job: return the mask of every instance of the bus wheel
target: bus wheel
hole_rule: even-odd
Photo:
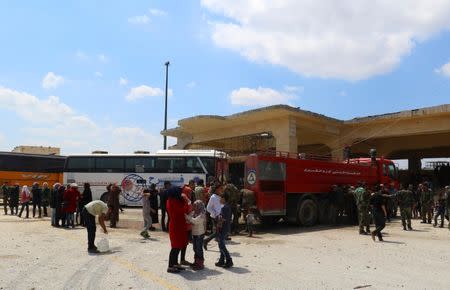
[[[297,212],[297,218],[299,223],[304,226],[310,226],[315,225],[318,219],[318,210],[317,205],[315,201],[310,199],[306,199],[302,201],[301,202]]]

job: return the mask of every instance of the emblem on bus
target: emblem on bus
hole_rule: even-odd
[[[143,194],[143,190],[147,187],[146,180],[140,176],[136,174],[129,174],[122,180],[121,184],[122,190],[122,194],[125,199],[131,202],[139,202],[142,198]]]
[[[256,170],[249,170],[247,176],[247,183],[250,185],[254,185],[256,182]]]

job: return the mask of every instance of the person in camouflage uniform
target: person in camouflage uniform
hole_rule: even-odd
[[[9,189],[7,181],[6,183],[5,181],[2,187],[1,186],[2,195],[4,210],[5,215],[7,215],[9,202],[9,193],[10,189]]]
[[[449,219],[448,227],[450,231],[450,186],[446,186],[445,189],[445,194],[446,202],[445,200],[446,206],[446,215],[448,221]]]
[[[403,186],[401,185],[400,189],[395,195],[399,203],[403,228],[403,230],[407,230],[406,226],[410,230],[412,230],[411,222],[412,214],[412,207],[414,203],[413,188],[412,184],[410,184],[407,189],[403,189]]]
[[[365,184],[361,183],[358,186],[353,192],[358,211],[359,234],[366,235],[366,234],[370,234],[370,226],[369,203],[369,199],[370,197],[365,187]],[[365,232],[364,230],[365,227]]]
[[[438,218],[440,217],[440,227],[443,228],[444,224],[444,219],[446,208],[446,201],[444,192],[441,192],[437,194],[436,198],[435,207],[434,218],[434,222],[433,226],[436,227],[438,222]]]
[[[224,189],[224,193],[228,194],[230,198],[229,203],[233,217],[231,227],[231,234],[235,235],[239,234],[239,228],[240,206],[241,194],[234,184],[230,183],[229,183],[225,185]]]
[[[433,196],[433,192],[428,188],[428,184],[424,184],[423,183],[420,197],[421,203],[421,212],[422,222],[420,223],[426,223],[431,224],[432,218],[432,210]]]

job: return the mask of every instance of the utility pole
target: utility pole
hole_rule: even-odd
[[[168,130],[167,129],[167,114],[168,96],[168,68],[170,64],[170,63],[168,60],[165,64],[166,68],[166,72],[165,87],[165,107],[164,126],[164,131]],[[167,148],[167,137],[168,136],[164,135],[164,139],[163,148],[165,151]]]

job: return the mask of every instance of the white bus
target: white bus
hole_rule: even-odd
[[[67,157],[64,168],[63,180],[64,184],[77,183],[81,188],[85,182],[90,184],[94,199],[104,199],[107,185],[114,183],[120,186],[122,190],[120,204],[127,206],[142,206],[142,191],[153,183],[159,188],[163,187],[164,181],[169,181],[176,186],[181,186],[188,183],[190,179],[197,180],[202,179],[206,182],[210,176],[221,178],[226,178],[228,171],[227,157],[225,153],[213,150],[161,150],[154,154],[130,154],[124,155],[106,154],[73,155]]]

